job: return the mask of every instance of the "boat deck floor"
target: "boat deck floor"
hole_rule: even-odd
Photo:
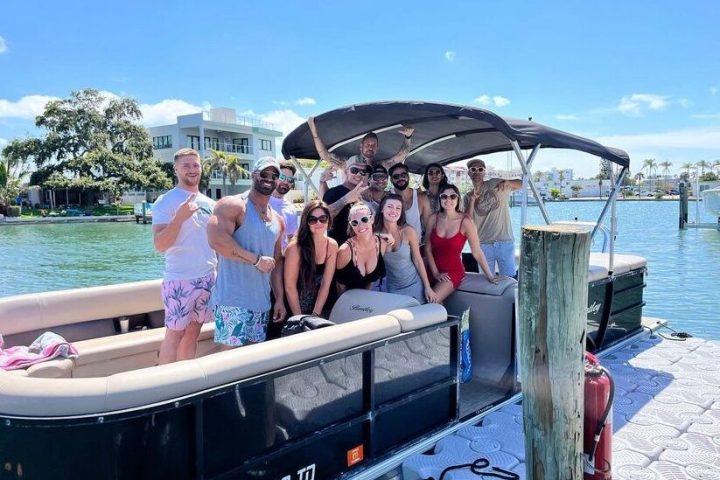
[[[694,338],[680,339],[670,336],[670,330],[663,329],[601,355],[601,362],[613,375],[616,387],[613,409],[613,446],[612,461],[613,479],[699,479],[720,478],[720,357],[720,342]],[[447,466],[470,463],[481,456],[488,459],[492,465],[508,469],[525,478],[525,460],[522,405],[515,402],[485,416],[479,424],[464,427],[439,441],[431,451],[408,458],[402,468],[404,480],[438,477]],[[445,479],[479,478],[466,469],[447,472]],[[656,319],[648,319],[647,324],[657,323]]]

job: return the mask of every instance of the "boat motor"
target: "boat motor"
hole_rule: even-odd
[[[592,354],[586,351],[584,373],[585,371],[584,392],[585,397],[583,461],[584,480],[610,480],[612,476],[611,460],[612,452],[612,406],[614,395],[614,383],[607,369],[601,366],[597,358]]]

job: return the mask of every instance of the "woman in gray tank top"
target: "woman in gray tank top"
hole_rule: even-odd
[[[380,203],[375,221],[375,231],[382,235],[391,236],[394,240],[393,246],[387,249],[384,255],[384,259],[386,267],[387,292],[406,295],[414,297],[421,303],[437,301],[437,296],[432,288],[420,253],[418,238],[414,228],[406,223],[402,198],[399,194],[388,193]]]

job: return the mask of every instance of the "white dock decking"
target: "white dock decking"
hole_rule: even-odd
[[[720,479],[720,342],[691,338],[681,341],[668,340],[653,334],[602,357],[600,362],[612,373],[616,388],[613,410],[613,448],[612,467],[614,480],[677,479]],[[506,406],[484,417],[480,425],[464,427],[436,444],[433,454],[416,455],[403,462],[403,479],[408,480],[431,477],[438,479],[446,466],[471,463],[479,457],[487,458],[492,465],[518,473],[521,479],[525,478],[525,461],[522,404]],[[475,479],[482,478],[465,469],[447,472],[445,480]]]

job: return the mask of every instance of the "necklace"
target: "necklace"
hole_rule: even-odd
[[[270,219],[268,215],[268,205],[265,205],[265,206],[261,208],[254,202],[252,202],[254,207],[256,211],[264,222],[268,223]]]

